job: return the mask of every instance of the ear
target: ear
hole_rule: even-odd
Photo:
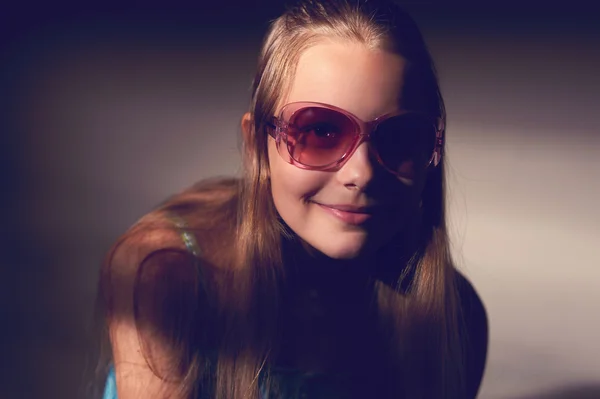
[[[242,133],[244,144],[249,144],[252,132],[252,127],[253,123],[252,116],[250,112],[248,112],[243,115],[241,122],[241,125]]]

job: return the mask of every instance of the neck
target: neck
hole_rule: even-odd
[[[364,283],[368,281],[378,280],[395,287],[399,277],[404,272],[414,254],[418,251],[419,235],[413,232],[407,240],[404,234],[400,234],[374,253],[364,255],[351,259],[335,259],[329,257],[305,243],[298,237],[284,240],[284,258],[289,279],[291,284],[308,284],[313,286],[322,284],[345,285],[354,282]]]

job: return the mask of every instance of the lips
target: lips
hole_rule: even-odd
[[[373,215],[373,207],[334,204],[334,205],[314,203],[329,214],[348,224],[357,225],[361,225],[370,219]]]
[[[355,213],[373,213],[373,207],[362,206],[344,205],[338,205],[318,204],[320,205],[339,210],[339,211]]]

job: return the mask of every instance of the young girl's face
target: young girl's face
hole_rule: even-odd
[[[425,178],[425,167],[407,166],[401,178],[389,172],[380,165],[369,150],[369,141],[362,143],[347,161],[335,169],[325,171],[305,170],[289,163],[279,154],[274,138],[269,138],[269,157],[272,193],[277,211],[289,227],[307,244],[329,257],[337,259],[352,259],[375,251],[391,239],[395,234],[414,226],[411,222],[418,213],[420,196]],[[406,62],[401,56],[380,50],[372,50],[358,43],[326,41],[309,48],[301,55],[289,95],[281,101],[278,109],[289,103],[303,101],[324,103],[346,110],[364,121],[369,121],[386,114],[402,110],[403,78]],[[352,207],[368,207],[357,212],[347,212]]]

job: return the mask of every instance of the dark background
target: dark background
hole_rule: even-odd
[[[0,11],[1,44],[0,91],[1,118],[0,177],[2,182],[0,236],[2,263],[0,271],[0,310],[3,320],[0,347],[0,398],[85,398],[93,380],[97,348],[93,314],[98,268],[107,249],[120,233],[165,197],[205,177],[238,173],[238,122],[247,106],[257,53],[269,20],[282,12],[282,1],[200,2],[164,5],[103,2],[95,5],[27,4]],[[417,19],[436,59],[449,113],[450,208],[454,250],[459,265],[477,286],[490,314],[492,331],[489,361],[481,398],[600,398],[600,295],[597,288],[600,280],[600,188],[600,134],[598,126],[600,78],[600,35],[598,11],[573,1],[560,4],[505,3],[499,6],[429,2],[402,2]]]

